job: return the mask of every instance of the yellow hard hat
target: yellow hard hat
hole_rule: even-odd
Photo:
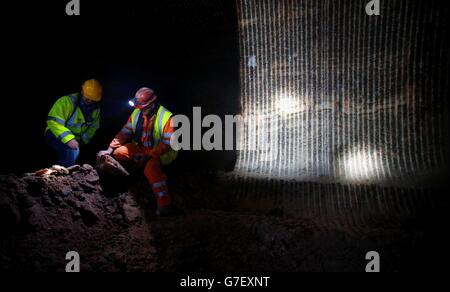
[[[102,87],[98,80],[92,79],[89,80],[85,81],[83,85],[82,86],[82,94],[89,99],[93,101],[101,101],[102,97]]]

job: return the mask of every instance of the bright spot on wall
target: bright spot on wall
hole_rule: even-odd
[[[448,147],[443,138],[448,136],[446,131],[447,117],[446,87],[436,85],[445,75],[428,76],[419,68],[433,56],[436,65],[446,63],[444,18],[438,16],[431,5],[406,0],[386,1],[386,10],[401,7],[415,17],[400,17],[394,13],[382,19],[382,26],[367,22],[367,15],[361,11],[359,0],[338,1],[296,0],[238,0],[240,57],[240,103],[242,119],[235,171],[239,177],[278,179],[283,181],[410,186],[425,174],[440,173],[448,167]],[[429,29],[423,29],[421,19],[427,19],[437,24]],[[408,57],[412,51],[414,58],[395,58],[396,54]],[[393,47],[389,44],[391,39],[396,40]],[[425,45],[416,40],[428,40]]]
[[[285,116],[298,113],[302,111],[304,111],[304,106],[300,99],[292,96],[286,95],[282,95],[281,97],[277,99],[277,108],[278,112]]]
[[[370,183],[379,182],[383,176],[384,172],[379,162],[381,158],[379,152],[372,150],[365,150],[361,148],[356,148],[351,151],[347,152],[342,158],[341,164],[343,172],[341,176],[345,182],[354,183]]]

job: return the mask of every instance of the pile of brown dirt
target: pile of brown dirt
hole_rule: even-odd
[[[125,194],[115,198],[104,197],[97,172],[88,164],[81,167],[76,166],[69,169],[54,167],[49,174],[29,174],[19,178],[13,175],[0,176],[0,220],[2,227],[0,253],[0,269],[5,270],[38,271],[64,271],[66,263],[65,256],[68,251],[77,251],[80,255],[82,271],[115,271],[128,270],[150,271],[154,269],[153,260],[154,250],[150,244],[151,238],[142,211],[132,197]]]
[[[373,249],[381,254],[383,270],[389,271],[427,269],[433,264],[433,256],[445,247],[445,241],[440,238],[441,225],[436,225],[437,220],[415,216],[401,220],[382,217],[356,221],[346,217],[307,217],[300,214],[288,215],[278,212],[261,212],[232,209],[215,175],[185,175],[173,178],[171,185],[177,204],[185,211],[184,215],[166,218],[154,217],[154,201],[145,179],[139,178],[128,186],[116,180],[117,187],[105,191],[104,185],[113,186],[112,182],[99,177],[97,171],[88,165],[69,168],[54,167],[49,170],[21,176],[9,175],[0,176],[0,271],[64,271],[66,263],[65,256],[68,251],[77,251],[80,255],[82,271],[165,271],[198,272],[291,271],[364,271],[367,262],[364,255]]]

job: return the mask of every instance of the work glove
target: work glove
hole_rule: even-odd
[[[111,148],[107,148],[109,149],[98,152],[97,157],[99,157],[99,158],[105,155],[111,155],[113,151],[113,149]]]
[[[79,148],[79,143],[74,139],[70,140],[68,143],[67,141],[67,147],[68,145],[71,149],[76,150]]]

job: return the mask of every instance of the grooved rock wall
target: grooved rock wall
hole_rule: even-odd
[[[446,20],[449,5],[433,1],[412,1],[404,0],[382,1],[382,15],[369,17],[365,12],[366,0],[339,1],[329,0],[238,0],[238,7],[241,59],[241,106],[244,119],[241,138],[241,148],[235,170],[240,178],[269,178],[309,182],[411,187],[431,185],[445,181],[441,178],[448,170],[448,104],[447,99],[449,52],[445,44]]]

